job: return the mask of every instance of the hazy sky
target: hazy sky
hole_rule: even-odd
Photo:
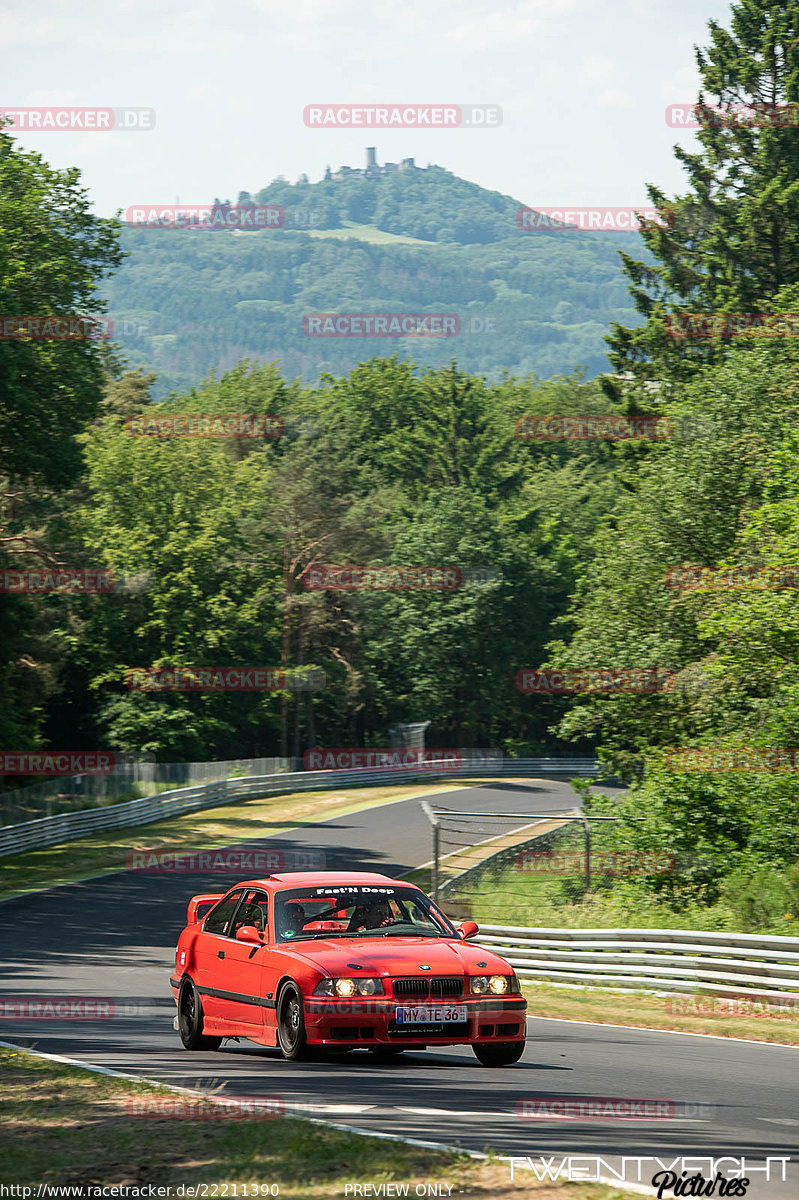
[[[190,4],[160,0],[39,0],[28,10],[4,0],[0,4],[0,108],[43,105],[151,107],[156,110],[156,128],[149,132],[27,132],[19,134],[22,146],[40,151],[53,166],[77,165],[101,215],[139,203],[206,203],[218,195],[235,201],[240,188],[255,192],[276,176],[320,178],[327,164],[362,166],[366,145],[377,145],[379,162],[415,156],[418,166],[433,162],[488,188],[511,194],[527,205],[641,204],[649,180],[674,193],[684,184],[671,150],[676,140],[690,145],[692,136],[666,126],[666,104],[694,102],[698,86],[692,46],[707,43],[707,20],[728,24],[730,4],[704,0],[521,0],[511,3],[470,0],[366,4],[361,0],[195,0]],[[504,110],[502,126],[490,129],[313,129],[303,124],[305,105],[350,103],[496,104]]]

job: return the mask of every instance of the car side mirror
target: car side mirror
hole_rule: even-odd
[[[479,926],[473,921],[465,921],[457,929],[458,936],[463,940],[465,940],[474,936],[479,932]]]
[[[248,943],[252,943],[261,944],[261,935],[255,926],[246,925],[239,928],[236,933],[236,940]]]

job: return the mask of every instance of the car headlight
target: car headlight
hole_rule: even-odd
[[[513,988],[514,976],[500,975],[480,976],[470,977],[470,990],[472,994],[486,994],[501,995],[516,989]]]
[[[313,996],[324,996],[348,999],[357,996],[369,996],[385,994],[382,978],[329,978],[321,981],[312,992]]]

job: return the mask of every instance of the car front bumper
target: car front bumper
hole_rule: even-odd
[[[512,1042],[525,1040],[527,1001],[516,997],[497,999],[469,998],[424,1004],[429,1008],[457,1008],[466,1010],[466,1021],[453,1023],[429,1022],[422,1024],[398,1024],[395,1019],[397,1007],[411,1007],[404,1001],[386,997],[351,1000],[313,997],[303,1000],[307,1041],[314,1045],[406,1046]]]

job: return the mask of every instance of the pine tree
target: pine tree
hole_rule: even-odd
[[[743,0],[733,5],[730,31],[709,22],[710,47],[694,49],[702,83],[696,112],[700,149],[694,153],[675,145],[674,153],[687,172],[689,191],[671,200],[656,186],[648,185],[648,194],[662,221],[642,224],[642,238],[657,262],[649,265],[622,252],[623,268],[630,281],[630,294],[647,324],[634,329],[615,323],[609,339],[611,361],[619,374],[638,381],[657,379],[674,382],[690,378],[705,363],[723,357],[728,343],[717,337],[674,337],[666,329],[667,316],[682,313],[746,313],[771,310],[773,299],[783,286],[799,282],[799,3],[795,0]],[[610,379],[605,390],[619,391]]]

